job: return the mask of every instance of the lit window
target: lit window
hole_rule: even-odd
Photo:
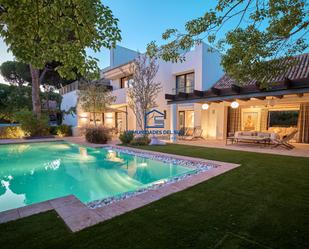
[[[132,75],[125,77],[121,78],[120,83],[120,88],[127,88],[131,86],[133,81],[133,76]]]
[[[180,93],[178,92],[192,93],[194,90],[194,73],[187,73],[189,74],[185,74],[176,76],[176,94]]]

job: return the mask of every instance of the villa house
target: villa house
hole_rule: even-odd
[[[155,109],[165,115],[164,124],[164,130],[169,130],[171,126],[171,109],[165,98],[165,94],[177,94],[184,91],[191,94],[196,89],[202,91],[211,87],[213,83],[220,79],[223,75],[223,71],[220,65],[221,55],[217,52],[210,52],[208,45],[202,43],[193,50],[186,53],[186,61],[182,63],[176,63],[166,62],[162,60],[158,61],[159,68],[155,81],[161,83],[162,89],[157,98],[157,106]],[[114,96],[116,96],[116,100],[108,111],[98,118],[97,123],[103,123],[108,127],[114,127],[120,130],[133,130],[137,129],[135,117],[132,111],[128,106],[128,98],[127,91],[132,79],[131,65],[133,60],[138,56],[138,52],[118,46],[110,51],[110,66],[102,71],[102,78],[107,82],[108,80]],[[201,104],[196,103],[178,104],[179,116],[180,120],[179,127],[195,127],[201,125]],[[61,109],[67,109],[76,105],[77,97],[77,83],[73,86],[67,86],[61,90],[63,98]],[[77,116],[66,115],[64,122],[75,127],[81,127],[92,123],[93,121],[90,114],[78,110]]]
[[[300,55],[295,57],[296,63],[277,78],[268,80],[272,87],[268,89],[261,89],[258,83],[253,79],[245,84],[240,85],[223,72],[220,62],[221,54],[216,51],[210,51],[207,44],[202,43],[193,50],[186,53],[186,60],[182,63],[174,63],[158,60],[159,68],[155,81],[162,83],[162,90],[157,99],[157,111],[164,114],[164,127],[158,129],[171,130],[177,130],[190,127],[199,127],[203,130],[202,137],[209,139],[225,139],[231,133],[238,131],[272,131],[284,133],[288,133],[290,129],[297,127],[298,131],[296,139],[300,142],[309,143],[309,54]],[[102,77],[112,89],[112,93],[116,96],[116,101],[107,112],[97,121],[109,127],[114,127],[120,130],[137,130],[134,114],[128,106],[127,90],[132,79],[130,68],[132,61],[138,54],[134,51],[121,47],[111,50],[110,67],[102,71]],[[65,117],[65,123],[78,127],[91,124],[92,119],[89,114],[79,111],[76,118]],[[65,109],[72,105],[76,104],[76,89],[72,91],[63,92],[63,100],[62,107]],[[176,137],[171,135],[171,140],[175,141]]]

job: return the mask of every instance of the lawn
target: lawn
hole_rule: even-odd
[[[243,164],[240,167],[182,192],[177,193],[144,207],[74,234],[70,233],[60,218],[53,212],[48,212],[12,222],[0,225],[0,248],[85,248],[119,248],[123,249],[138,248],[153,248],[157,249],[176,248],[254,249],[271,248],[309,248],[309,158],[301,158],[225,150],[223,149],[205,148],[181,145],[167,145],[169,146],[146,147],[141,148],[171,153]]]

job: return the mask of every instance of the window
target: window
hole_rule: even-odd
[[[298,113],[300,113],[296,110],[287,110],[285,111],[269,111],[269,127],[284,127],[297,126],[298,117]]]
[[[121,78],[120,83],[120,88],[126,88],[130,87],[130,86],[133,81],[133,75],[132,75],[125,77]]]
[[[192,93],[194,90],[194,73],[187,73],[189,74],[185,74],[176,76],[176,94],[180,93],[178,92]]]

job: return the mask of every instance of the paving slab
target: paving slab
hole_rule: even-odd
[[[12,209],[10,210],[1,212],[0,215],[0,224],[19,219],[20,217],[20,216],[17,209]]]
[[[23,207],[17,209],[19,214],[21,218],[29,216],[35,214],[48,211],[53,209],[49,201],[44,201],[46,202],[42,202],[38,203]]]

